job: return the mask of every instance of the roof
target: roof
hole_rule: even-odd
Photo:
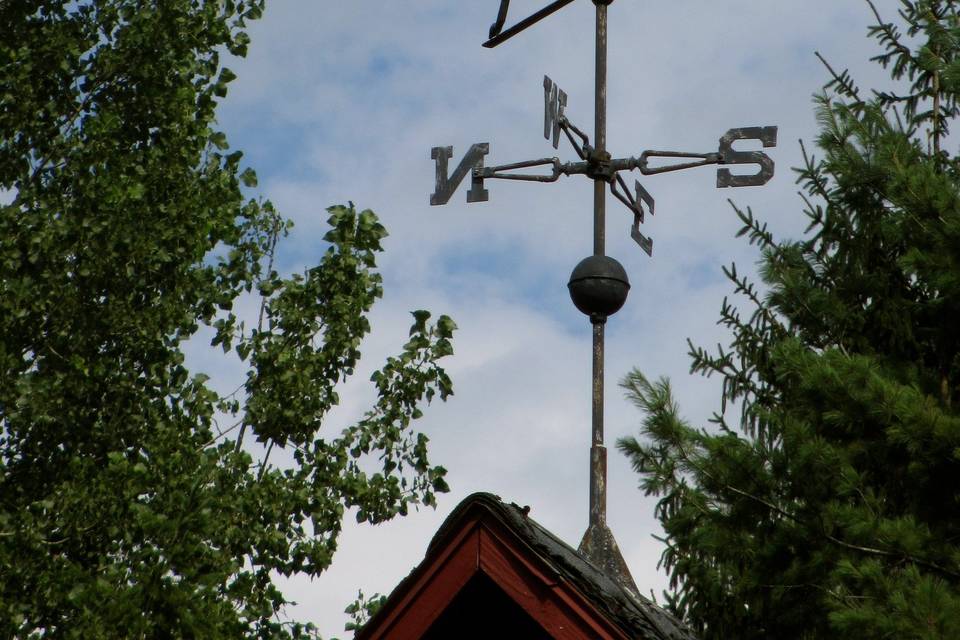
[[[356,636],[358,640],[381,637],[392,637],[389,633],[377,635],[376,629],[385,625],[391,617],[396,618],[400,607],[417,601],[417,595],[411,591],[423,588],[429,572],[444,571],[444,553],[464,537],[464,529],[481,526],[496,530],[500,539],[544,575],[551,575],[551,588],[559,585],[568,590],[614,630],[610,636],[638,640],[696,640],[695,636],[676,618],[649,600],[625,587],[602,572],[575,550],[527,515],[530,509],[504,503],[498,496],[487,493],[475,493],[463,500],[446,519],[431,541],[423,562],[395,588],[382,608]]]

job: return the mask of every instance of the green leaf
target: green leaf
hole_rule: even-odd
[[[225,133],[217,131],[219,132],[213,132],[210,136],[210,141],[217,149],[224,150],[229,147]]]
[[[426,332],[426,324],[431,315],[429,311],[423,310],[417,310],[411,312],[415,320],[414,324],[411,327],[409,334],[411,336],[417,333],[422,333]]]
[[[256,172],[252,168],[247,168],[240,174],[240,179],[243,185],[250,188],[256,187],[258,183]]]

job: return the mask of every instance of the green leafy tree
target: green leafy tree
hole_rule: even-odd
[[[667,603],[706,639],[833,638],[947,639],[960,637],[960,160],[948,151],[960,93],[960,3],[947,0],[902,1],[899,24],[885,22],[870,2],[877,23],[868,30],[882,50],[874,60],[890,71],[892,89],[862,92],[847,72],[836,73],[817,100],[819,158],[804,151],[805,163],[798,171],[809,229],[801,241],[777,241],[750,211],[737,210],[744,235],[761,249],[759,286],[730,268],[725,273],[750,309],[744,313],[725,300],[719,320],[733,335],[729,347],[710,352],[691,344],[692,372],[722,378],[722,400],[710,427],[695,428],[682,419],[666,379],[652,381],[635,369],[622,384],[644,415],[641,439],[625,438],[619,444],[641,476],[641,489],[660,498],[655,511],[665,530],[663,562],[672,579]]]
[[[445,490],[444,469],[428,462],[426,437],[411,427],[426,400],[451,394],[451,382],[437,362],[451,353],[452,320],[417,310],[408,343],[372,377],[379,397],[359,422],[341,430],[322,427],[342,381],[355,371],[372,304],[382,295],[375,260],[386,232],[372,212],[332,206],[319,264],[288,277],[275,270],[278,241],[291,227],[267,202],[246,199],[242,192],[257,180],[215,125],[215,108],[235,75],[221,65],[220,54],[246,54],[245,23],[260,16],[263,0],[10,0],[0,3],[0,189],[6,192],[0,214],[0,638],[286,638],[312,634],[311,626],[284,621],[276,575],[319,575],[330,565],[346,509],[355,509],[359,521],[384,522],[418,504],[434,505],[436,492]],[[220,394],[184,364],[184,345],[211,326],[214,344],[248,373],[234,394]],[[241,296],[259,300],[259,316],[247,327],[232,311]],[[293,461],[277,467],[268,460],[272,449],[284,448]],[[255,460],[243,445],[257,440],[268,451]]]

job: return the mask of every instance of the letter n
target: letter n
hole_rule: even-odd
[[[431,155],[436,164],[436,184],[435,191],[430,198],[430,205],[442,205],[447,203],[469,171],[472,175],[471,188],[467,193],[467,203],[488,201],[488,192],[483,186],[483,177],[477,175],[471,170],[483,168],[484,157],[489,151],[489,143],[479,143],[472,145],[452,174],[448,174],[448,162],[453,156],[453,146],[432,148]]]

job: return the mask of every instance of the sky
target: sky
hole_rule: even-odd
[[[294,579],[284,583],[286,595],[300,603],[288,611],[291,618],[314,621],[324,635],[345,637],[343,609],[358,593],[387,593],[421,561],[430,539],[450,511],[468,494],[482,490],[531,508],[531,516],[575,547],[587,527],[590,426],[591,331],[589,321],[572,306],[566,288],[571,269],[592,251],[592,187],[583,175],[549,184],[488,181],[489,202],[466,204],[466,181],[445,206],[429,206],[435,174],[431,147],[453,145],[452,169],[472,143],[489,142],[488,166],[544,157],[576,158],[565,140],[557,152],[543,137],[543,75],[548,75],[568,94],[567,117],[593,137],[594,4],[579,0],[494,50],[480,47],[499,8],[498,0],[318,1],[274,0],[250,30],[252,42],[247,59],[226,61],[238,76],[219,112],[219,124],[261,178],[256,194],[269,198],[297,225],[281,246],[280,268],[289,273],[316,264],[324,250],[325,207],[350,201],[375,211],[390,232],[380,263],[386,293],[373,312],[362,366],[340,392],[342,403],[324,427],[336,434],[363,413],[376,396],[368,376],[405,342],[415,308],[451,315],[459,326],[446,367],[456,389],[449,402],[430,405],[416,427],[429,436],[431,460],[448,468],[451,491],[439,497],[439,505],[376,527],[355,524],[349,513],[333,567],[317,580]],[[635,366],[649,377],[669,376],[684,416],[699,426],[719,407],[719,380],[689,376],[686,338],[708,348],[731,339],[716,323],[723,298],[733,293],[720,268],[735,262],[740,273],[755,273],[756,250],[735,235],[740,225],[727,199],[761,217],[778,238],[801,237],[806,224],[791,167],[801,164],[800,138],[812,148],[816,130],[812,99],[829,77],[813,53],[818,50],[835,69],[850,68],[861,87],[880,87],[885,73],[868,59],[878,51],[865,34],[873,15],[865,0],[669,1],[616,0],[609,8],[608,148],[615,157],[637,156],[646,149],[712,152],[731,127],[778,125],[778,146],[766,151],[776,164],[775,176],[766,186],[717,190],[715,166],[649,177],[635,175],[656,200],[656,216],[648,217],[641,231],[655,241],[651,259],[630,239],[631,212],[608,196],[607,253],[622,262],[633,285],[625,307],[606,324],[605,431],[609,452],[608,521],[641,592],[661,594],[668,580],[657,565],[662,549],[653,498],[643,497],[628,460],[614,449],[617,438],[637,434],[642,415],[626,401],[617,383]],[[234,389],[242,375],[196,344],[190,358],[223,389]],[[507,26],[537,10],[549,0],[512,0]],[[884,19],[894,19],[897,0],[875,1]]]

